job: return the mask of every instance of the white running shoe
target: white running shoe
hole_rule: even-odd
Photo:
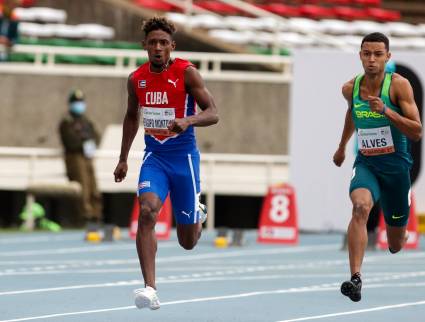
[[[199,218],[202,225],[206,220],[207,218],[207,209],[206,205],[205,205],[200,202],[199,203]]]
[[[135,303],[136,307],[140,309],[148,307],[152,310],[155,310],[160,308],[160,303],[159,299],[157,295],[157,291],[153,288],[149,286],[147,286],[147,287],[139,289],[134,290],[135,298]]]

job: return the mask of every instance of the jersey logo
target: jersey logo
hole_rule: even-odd
[[[376,119],[380,118],[384,118],[385,116],[380,114],[376,112],[368,111],[354,111],[357,118],[361,119],[364,118],[374,118]]]
[[[365,103],[354,103],[354,108],[359,108],[363,106],[367,106],[367,104]]]
[[[138,88],[146,88],[146,80],[139,80],[138,83]]]
[[[144,181],[140,183],[139,184],[139,189],[150,188],[150,181]]]
[[[173,84],[175,88],[177,87],[177,83],[179,79],[178,77],[175,81],[173,81],[170,79],[168,79],[168,83],[169,83]]]

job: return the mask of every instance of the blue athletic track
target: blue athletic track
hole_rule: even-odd
[[[57,234],[49,233],[0,233],[0,322],[13,321],[110,322],[168,322],[271,321],[308,321],[313,320],[351,322],[425,321],[425,254],[422,250],[406,251],[391,256],[387,251],[371,251],[366,253],[363,269],[363,297],[361,302],[355,304],[339,293],[340,283],[349,277],[347,252],[340,250],[343,238],[342,234],[301,234],[299,246],[256,244],[254,231],[246,232],[246,245],[241,247],[215,248],[213,242],[216,233],[204,233],[197,247],[191,251],[186,251],[179,247],[174,230],[171,240],[160,242],[157,257],[157,286],[162,308],[156,311],[135,309],[132,290],[143,286],[134,241],[124,238],[119,241],[90,244],[82,240],[83,231],[69,231]]]

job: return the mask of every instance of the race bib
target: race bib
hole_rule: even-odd
[[[389,126],[384,127],[367,129],[358,129],[357,133],[358,141],[358,148],[361,153],[366,156],[382,155],[395,152],[391,130]]]
[[[167,127],[169,123],[175,119],[175,108],[162,108],[142,107],[143,119],[143,124],[146,134],[153,135],[172,136],[176,134],[176,133],[170,131]]]

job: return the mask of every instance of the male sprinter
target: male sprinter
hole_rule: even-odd
[[[354,302],[361,301],[361,267],[367,242],[367,233],[366,224],[372,205],[380,199],[385,219],[390,253],[396,253],[402,249],[407,239],[406,227],[408,220],[410,204],[410,179],[409,170],[412,164],[412,158],[410,152],[410,140],[417,141],[421,139],[422,127],[412,88],[408,80],[398,74],[385,71],[385,64],[390,58],[388,37],[380,33],[372,33],[363,38],[359,52],[365,75],[360,75],[343,85],[342,92],[348,104],[343,131],[339,146],[333,157],[334,163],[339,167],[344,162],[346,145],[355,129],[357,133],[359,152],[354,163],[350,189],[350,197],[353,205],[352,216],[347,232],[351,280],[343,282],[340,291]]]
[[[127,85],[128,93],[128,105],[123,124],[123,134],[120,158],[114,174],[116,182],[121,182],[125,177],[128,169],[127,159],[130,148],[139,126],[140,114],[142,114],[145,136],[146,149],[141,168],[138,187],[138,196],[140,204],[140,212],[136,243],[139,260],[146,287],[135,291],[135,303],[138,308],[148,307],[153,310],[159,308],[160,304],[156,293],[155,276],[155,260],[157,245],[154,229],[158,213],[169,192],[177,225],[177,233],[179,242],[182,247],[189,250],[195,246],[199,238],[205,217],[199,210],[200,183],[199,174],[200,156],[196,145],[194,126],[209,126],[218,123],[217,109],[212,96],[206,88],[203,80],[199,73],[190,62],[177,58],[169,58],[176,45],[173,36],[175,29],[174,25],[164,18],[154,17],[145,22],[143,28],[145,35],[143,46],[147,50],[149,61],[141,66],[129,76]],[[197,114],[195,108],[196,102],[202,111]]]

